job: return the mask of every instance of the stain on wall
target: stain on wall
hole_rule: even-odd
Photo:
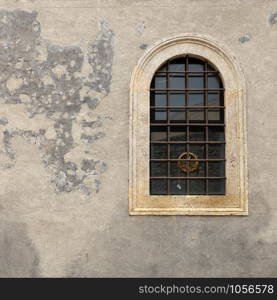
[[[36,145],[41,155],[41,161],[51,175],[51,181],[57,193],[68,192],[79,190],[87,195],[99,190],[100,175],[106,168],[106,164],[90,156],[89,151],[79,151],[79,162],[67,159],[71,152],[82,144],[91,144],[104,137],[105,133],[96,129],[102,126],[101,118],[95,111],[102,100],[109,94],[112,80],[113,48],[113,41],[114,35],[106,21],[101,21],[99,34],[96,39],[89,44],[85,54],[79,46],[64,46],[55,45],[41,37],[41,31],[40,24],[37,19],[37,13],[18,10],[11,11],[0,10],[0,34],[1,38],[0,49],[0,104],[23,104],[28,118],[33,118],[39,115],[45,116],[51,123],[49,129],[36,131],[10,127],[8,119],[4,116],[0,116],[0,125],[4,127],[2,135],[3,147],[1,154],[7,158],[0,165],[2,169],[13,167],[16,163],[16,154],[14,150],[12,141],[14,136],[19,136]],[[78,140],[74,139],[73,126],[85,129]],[[88,111],[85,118],[79,118],[80,111],[86,107]],[[92,161],[94,169],[82,167],[88,161]],[[88,73],[84,74],[83,68],[89,69]]]
[[[273,12],[272,12],[269,17],[268,19],[268,23],[271,25],[273,25],[277,24],[277,11]]]
[[[141,35],[143,33],[146,27],[145,23],[143,22],[139,23],[138,22],[135,26],[136,31],[140,33]]]
[[[246,34],[244,35],[239,38],[239,42],[242,43],[242,44],[250,41],[252,37],[251,34]]]
[[[8,121],[7,118],[3,117],[0,116],[0,125],[4,125],[4,127],[7,123],[8,125]]]
[[[260,200],[253,204],[259,213],[248,217],[192,217],[186,218],[175,216],[167,218],[162,217],[148,218],[130,218],[121,216],[120,220],[112,219],[105,229],[97,233],[93,240],[88,240],[88,242],[68,267],[67,277],[106,277],[110,276],[119,277],[125,276],[136,277],[159,277],[175,277],[177,273],[182,277],[210,277],[251,276],[269,274],[269,276],[276,276],[277,266],[270,260],[275,257],[276,240],[264,239],[264,234],[270,226],[272,216],[267,200],[259,191],[249,196],[256,196]],[[105,256],[105,262],[100,258]],[[260,268],[262,260],[264,267]]]
[[[39,263],[39,258],[37,250],[28,235],[27,227],[25,223],[17,222],[13,222],[1,221],[0,226],[0,277],[30,277],[32,278],[40,276]]]
[[[148,46],[149,45],[144,43],[140,45],[140,49],[145,50]]]

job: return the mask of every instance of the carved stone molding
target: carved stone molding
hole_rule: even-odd
[[[129,174],[129,214],[134,215],[248,215],[247,161],[246,124],[246,89],[244,76],[236,59],[232,53],[219,43],[206,36],[193,34],[183,34],[161,40],[146,51],[139,61],[133,72],[130,87],[130,125]],[[226,195],[149,195],[149,189],[149,105],[150,95],[149,90],[151,81],[155,72],[167,59],[187,55],[207,59],[211,65],[220,72],[225,90],[226,145]]]

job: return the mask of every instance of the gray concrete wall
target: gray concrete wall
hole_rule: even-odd
[[[273,0],[136,0],[0,0],[0,7],[0,172],[0,277],[69,277],[176,276],[189,277],[242,276],[277,276],[276,252],[277,240],[277,159],[276,106],[277,34],[277,1]],[[128,216],[128,144],[129,84],[132,71],[145,50],[154,43],[173,34],[187,32],[208,35],[229,48],[241,64],[247,83],[247,97],[249,180],[249,217],[174,217]]]

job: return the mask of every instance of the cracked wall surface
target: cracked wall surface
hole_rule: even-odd
[[[0,277],[242,277],[277,277],[276,253],[277,233],[276,171],[277,167],[276,103],[277,86],[275,82],[277,63],[277,51],[276,0],[254,0],[250,2],[242,0],[142,0],[138,1],[128,0],[0,0],[0,245]],[[128,177],[129,87],[132,72],[141,56],[155,43],[170,36],[189,32],[209,36],[230,50],[242,68],[247,84],[247,117],[249,193],[249,217],[128,216]]]

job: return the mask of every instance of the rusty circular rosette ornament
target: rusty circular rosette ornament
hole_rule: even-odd
[[[199,161],[196,161],[196,159],[198,159],[197,155],[191,152],[183,152],[178,158],[177,167],[182,171],[186,173],[189,173],[195,171],[199,166]],[[192,161],[189,161],[190,160]]]

